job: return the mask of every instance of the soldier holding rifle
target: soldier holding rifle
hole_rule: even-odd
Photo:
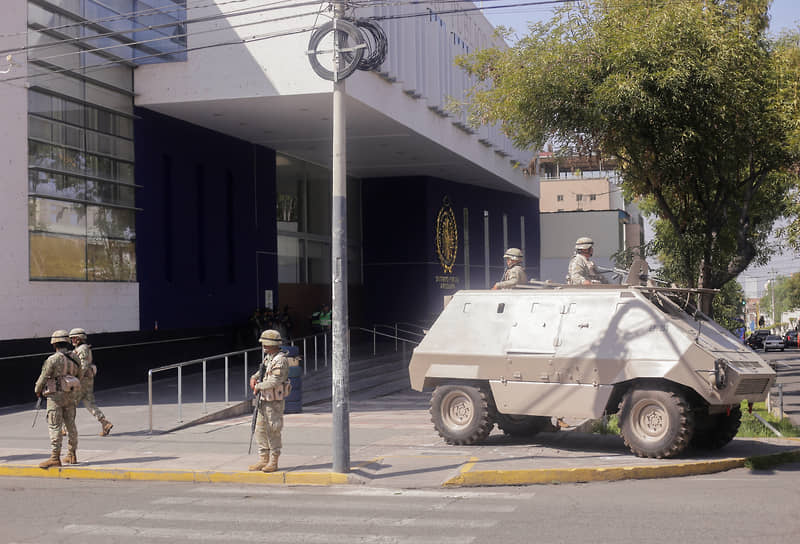
[[[289,363],[287,356],[279,349],[282,341],[279,331],[269,329],[263,332],[259,338],[263,351],[263,359],[258,371],[250,379],[250,385],[256,395],[256,422],[255,433],[258,445],[259,461],[255,464],[248,467],[250,471],[275,472],[278,467],[278,460],[282,446],[281,437],[285,404],[284,398],[290,393],[290,386],[288,377]]]

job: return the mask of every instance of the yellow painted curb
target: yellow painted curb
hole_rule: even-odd
[[[53,467],[49,469],[43,469],[33,466],[14,466],[0,465],[0,476],[75,479],[188,482],[205,483],[285,484],[290,485],[334,485],[354,483],[358,480],[350,474],[327,472],[286,472],[282,471],[273,473],[251,472],[175,471],[149,470],[99,469],[75,467]]]
[[[590,468],[511,470],[492,470],[463,472],[443,483],[443,487],[494,485],[513,485],[590,482],[595,481],[613,481],[629,479],[646,479],[705,474],[724,471],[745,466],[745,457],[715,461],[653,466]]]

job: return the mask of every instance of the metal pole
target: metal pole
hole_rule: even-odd
[[[779,416],[780,420],[782,420],[784,416],[783,390],[783,385],[781,382],[779,385],[778,383],[779,399],[780,412]]]
[[[178,372],[178,421],[180,423],[182,423],[182,366],[178,366],[177,370]]]
[[[338,80],[333,83],[333,108],[332,191],[332,308],[333,312],[332,327],[332,356],[333,362],[332,377],[333,455],[333,471],[339,473],[350,472],[349,402],[349,340],[347,336],[349,328],[347,310],[348,306],[347,243],[347,190],[346,155],[346,123],[345,80]],[[340,33],[334,32],[334,62],[341,69],[344,59],[338,54]],[[333,4],[334,8],[334,22],[344,16],[345,4],[342,0],[335,0]]]
[[[376,354],[376,327],[377,326],[373,325],[373,356],[377,355]]]
[[[316,371],[318,368],[318,335],[314,335],[314,370]]]
[[[248,376],[248,353],[246,350],[244,353],[244,398],[246,399],[250,397],[249,381]]]
[[[202,366],[202,392],[203,396],[202,405],[202,411],[205,415],[207,412],[206,402],[207,398],[207,372],[206,374],[207,366],[207,361],[203,359]]]
[[[148,395],[149,403],[148,401],[149,423],[149,433],[152,434],[153,430],[153,397],[152,374],[152,370],[148,370]]]
[[[394,326],[395,346],[395,352],[399,351],[398,350],[398,326],[396,322]]]
[[[303,338],[303,373],[306,374],[307,372],[307,342],[306,338]]]
[[[225,401],[226,407],[229,403],[229,357],[225,355],[224,362],[224,372],[225,378],[224,382],[225,392]]]

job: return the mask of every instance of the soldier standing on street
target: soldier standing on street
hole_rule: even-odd
[[[114,425],[106,419],[102,411],[96,406],[94,392],[94,378],[97,372],[96,367],[93,363],[92,350],[87,342],[87,336],[85,330],[81,328],[73,328],[69,333],[69,337],[71,342],[74,347],[74,353],[77,357],[83,373],[80,392],[76,401],[76,407],[82,403],[101,424],[101,429],[100,436],[107,436]]]
[[[569,264],[567,278],[568,285],[586,285],[598,283],[606,283],[604,279],[598,272],[594,263],[591,259],[593,252],[593,240],[588,237],[581,237],[576,240],[575,248],[576,252]]]
[[[60,457],[63,437],[61,433],[62,425],[67,429],[69,451],[64,460],[64,464],[76,464],[78,437],[75,421],[76,403],[76,393],[82,373],[81,368],[67,355],[72,347],[66,330],[55,330],[51,336],[51,344],[56,352],[47,358],[35,386],[36,397],[46,396],[47,402],[47,414],[48,428],[51,446],[51,457],[39,465],[40,468],[46,469],[52,466],[62,466]]]
[[[263,351],[263,359],[258,371],[250,377],[250,385],[254,393],[260,394],[257,406],[258,411],[255,431],[259,454],[259,462],[248,467],[250,471],[275,472],[278,467],[278,460],[282,446],[281,437],[285,404],[284,398],[289,394],[290,386],[288,377],[289,369],[289,362],[285,354],[279,349],[282,341],[279,331],[266,329],[259,338]]]
[[[503,256],[505,261],[506,267],[502,280],[494,284],[492,290],[512,288],[516,285],[521,284],[526,284],[528,280],[525,272],[522,266],[523,254],[521,250],[517,248],[508,248]]]

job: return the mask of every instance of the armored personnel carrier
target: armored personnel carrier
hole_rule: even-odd
[[[639,457],[667,458],[679,455],[688,447],[711,449],[724,447],[736,435],[741,420],[740,401],[764,401],[777,375],[771,367],[733,335],[689,304],[690,296],[698,290],[640,285],[594,285],[590,286],[526,285],[507,290],[466,290],[455,293],[412,355],[409,367],[411,385],[416,391],[433,390],[430,410],[434,427],[447,443],[472,444],[486,439],[496,423],[505,434],[530,436],[552,427],[552,417],[597,418],[617,412],[622,436],[630,450]]]

